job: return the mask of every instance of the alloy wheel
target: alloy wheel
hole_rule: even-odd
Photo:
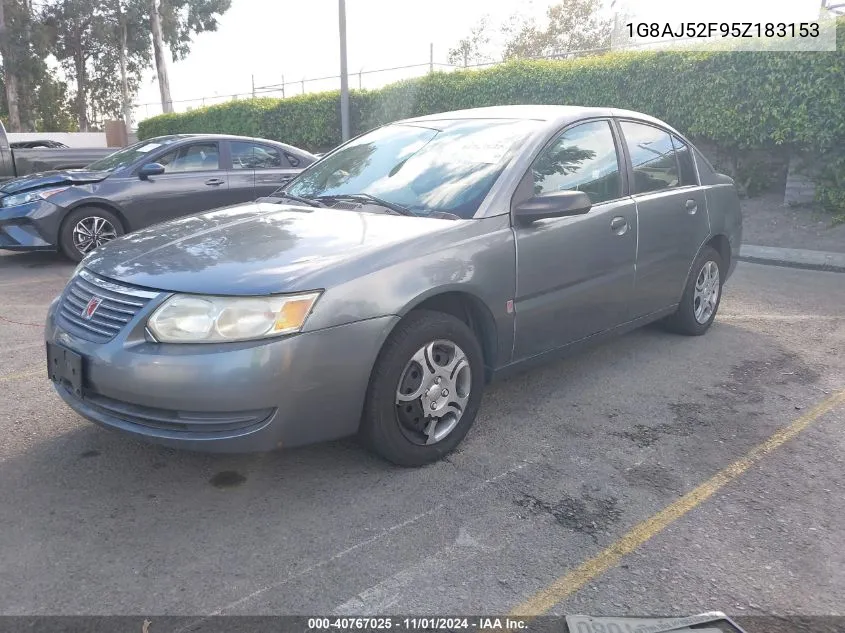
[[[74,246],[79,252],[84,254],[116,238],[117,236],[117,231],[111,222],[104,218],[97,216],[91,216],[82,219],[76,224],[73,230],[72,237]]]
[[[715,261],[710,260],[705,263],[698,274],[696,281],[693,300],[694,315],[697,322],[704,325],[712,316],[717,306],[720,290],[720,279],[718,266]]]

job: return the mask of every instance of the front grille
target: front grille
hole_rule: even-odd
[[[61,298],[58,313],[67,329],[81,338],[96,342],[106,342],[112,340],[131,319],[152,299],[156,297],[158,293],[123,285],[96,275],[84,269],[70,281]],[[99,297],[102,301],[91,318],[87,319],[83,316],[90,301],[93,297]]]
[[[276,409],[265,409],[245,411],[217,413],[207,412],[192,412],[169,410],[131,404],[106,397],[89,391],[84,394],[83,402],[101,415],[148,428],[179,433],[223,434],[250,429],[268,421]]]

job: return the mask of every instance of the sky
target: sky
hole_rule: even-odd
[[[232,8],[221,17],[218,31],[197,36],[188,59],[168,65],[173,101],[239,93],[246,96],[250,93],[253,75],[257,86],[279,84],[283,76],[287,82],[298,82],[303,78],[339,75],[338,0],[232,0]],[[351,87],[358,87],[358,71],[422,64],[415,74],[425,74],[433,43],[435,63],[446,63],[449,48],[466,35],[482,16],[489,15],[494,25],[505,20],[517,9],[527,15],[542,14],[552,1],[486,0],[347,0],[348,67]],[[160,113],[160,95],[153,71],[145,74],[137,100],[136,120]],[[388,72],[361,76],[363,87],[375,87],[414,75],[413,70]],[[339,88],[339,79],[306,83],[306,92]],[[202,101],[173,104],[177,110],[204,105]],[[297,83],[286,87],[286,95],[301,93],[301,85]],[[206,104],[215,102],[219,99],[206,99]],[[267,96],[282,96],[277,91]]]
[[[218,31],[197,35],[188,59],[168,64],[172,97],[177,111],[228,100],[234,94],[249,97],[253,79],[258,87],[288,82],[286,96],[302,93],[301,79],[338,75],[339,71],[338,0],[232,0],[232,8],[221,17]],[[346,0],[347,12],[348,67],[352,89],[359,86],[358,72],[417,64],[419,68],[364,74],[360,77],[362,88],[374,88],[402,79],[427,73],[431,44],[436,65],[447,63],[448,52],[485,14],[495,28],[515,13],[540,18],[553,0]],[[643,21],[717,20],[721,21],[811,19],[818,14],[819,0],[616,0]],[[136,101],[135,120],[140,120],[161,113],[160,95],[153,71],[146,72]],[[338,78],[305,83],[306,92],[340,88]],[[267,92],[266,96],[281,96],[281,91]],[[610,0],[603,0],[609,12]]]

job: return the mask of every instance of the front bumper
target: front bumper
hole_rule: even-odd
[[[388,316],[276,339],[246,343],[180,345],[151,343],[138,335],[151,311],[161,302],[154,300],[112,340],[102,344],[84,340],[61,326],[63,320],[56,315],[58,299],[49,309],[45,331],[45,340],[82,354],[84,361],[83,393],[81,398],[62,385],[55,385],[58,393],[72,409],[92,422],[171,447],[210,452],[256,452],[345,437],[357,432],[370,372],[382,343],[399,317]]]
[[[58,232],[61,220],[62,209],[46,200],[39,200],[23,205],[6,208],[0,207],[0,249],[17,250],[56,250],[58,242]]]

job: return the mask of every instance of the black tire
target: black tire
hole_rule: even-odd
[[[93,247],[85,251],[81,251],[74,241],[74,230],[78,223],[89,219],[97,219],[104,220],[112,229],[103,234],[102,244],[124,234],[123,224],[115,213],[99,207],[81,207],[74,210],[66,216],[62,223],[59,234],[59,248],[64,255],[75,262],[79,262]]]
[[[477,415],[484,385],[484,367],[482,350],[473,332],[465,323],[451,315],[434,311],[421,310],[410,313],[399,323],[382,348],[375,364],[368,388],[359,435],[365,446],[386,460],[405,467],[417,467],[439,460],[454,449],[466,435]],[[400,408],[396,401],[398,390],[413,356],[423,347],[435,341],[449,341],[464,351],[469,367],[470,377],[463,376],[470,389],[465,407],[455,427],[440,440],[431,444],[420,444],[416,435],[425,438],[425,431],[414,430],[411,419],[400,421]],[[414,400],[419,412],[423,411],[423,397]],[[425,428],[427,417],[413,418]],[[420,385],[425,375],[422,371]]]
[[[703,335],[710,327],[718,311],[722,296],[722,287],[724,282],[725,272],[721,256],[715,249],[709,246],[704,246],[694,261],[681,301],[676,312],[662,321],[664,327],[671,332],[691,336]],[[695,314],[698,301],[695,296],[696,286],[705,267],[710,263],[714,263],[718,271],[718,292],[713,309],[708,318],[702,322],[697,319]]]

